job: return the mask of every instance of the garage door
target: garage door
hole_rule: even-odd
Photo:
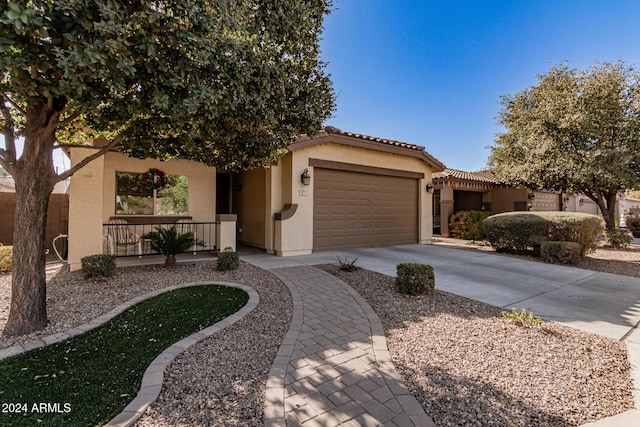
[[[339,170],[314,168],[314,250],[385,246],[418,243],[418,179],[412,178],[380,175]]]

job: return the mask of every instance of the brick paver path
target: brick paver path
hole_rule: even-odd
[[[434,425],[415,398],[410,394],[392,364],[380,320],[365,300],[343,281],[319,269],[309,266],[271,269],[287,285],[293,297],[293,316],[290,329],[283,342],[270,372],[265,399],[265,426],[323,426],[413,426],[428,427]]]

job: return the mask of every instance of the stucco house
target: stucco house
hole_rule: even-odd
[[[328,126],[315,137],[302,136],[289,147],[289,151],[277,164],[236,173],[221,171],[196,162],[176,159],[163,162],[152,159],[133,159],[113,151],[85,166],[71,178],[69,217],[69,263],[72,269],[80,268],[80,257],[108,251],[107,232],[110,223],[123,220],[136,230],[148,232],[154,224],[190,223],[198,238],[205,240],[205,250],[235,248],[237,242],[263,249],[269,253],[281,256],[309,254],[320,250],[432,242],[432,173],[444,170],[444,166],[421,146],[342,131]],[[89,155],[95,147],[77,147],[69,150],[72,166]],[[131,254],[145,254],[144,242],[138,242],[130,248]]]

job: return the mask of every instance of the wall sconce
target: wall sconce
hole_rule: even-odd
[[[433,193],[434,189],[432,182],[428,182],[425,188],[426,192],[431,193]]]
[[[582,207],[584,205],[585,201],[585,199],[584,198],[580,198],[579,201],[579,206]]]
[[[310,180],[311,178],[308,172],[308,168],[307,170],[306,167],[301,175],[301,180],[302,184],[306,186],[310,185]]]
[[[569,202],[570,198],[568,195],[566,196],[565,196],[563,200],[565,203]]]
[[[530,194],[529,192],[528,199],[531,200],[535,200],[535,195],[532,191]]]

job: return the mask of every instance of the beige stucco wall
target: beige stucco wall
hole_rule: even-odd
[[[70,186],[69,229],[69,265],[72,270],[80,268],[80,259],[84,256],[103,252],[103,233],[102,224],[107,222],[115,213],[116,182],[115,171],[143,173],[152,168],[157,168],[169,175],[187,175],[189,182],[189,214],[195,222],[214,222],[216,217],[215,207],[216,195],[216,170],[196,162],[176,159],[165,161],[150,159],[138,159],[130,158],[116,152],[109,152],[104,156],[93,161],[72,176]],[[71,165],[75,164],[95,151],[90,148],[72,148],[71,153]],[[200,240],[204,236],[197,236]],[[153,221],[152,216],[149,221]]]
[[[430,243],[432,239],[432,194],[425,191],[426,183],[431,181],[432,170],[425,162],[419,159],[400,155],[331,143],[327,143],[300,149],[288,154],[281,160],[280,165],[282,169],[282,189],[281,202],[271,214],[271,218],[288,203],[297,204],[297,210],[293,217],[279,222],[274,228],[276,245],[275,250],[278,255],[291,255],[308,254],[312,252],[313,238],[313,190],[314,168],[309,165],[309,158],[340,162],[381,168],[424,173],[424,179],[420,180],[418,187],[419,195],[419,243]],[[307,168],[311,177],[311,185],[305,187],[301,182],[300,176]]]
[[[528,201],[528,190],[524,189],[520,189],[504,186],[506,187],[499,187],[492,190],[491,201],[492,199],[491,208],[491,212],[496,213],[509,212],[514,211],[514,202],[524,202]]]

